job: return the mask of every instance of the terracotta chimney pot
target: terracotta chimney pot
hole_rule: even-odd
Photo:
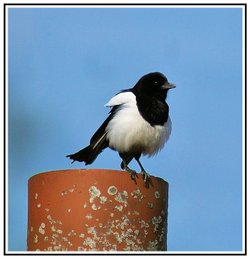
[[[96,169],[75,169],[73,170],[63,170],[41,173],[33,176],[29,179],[28,186],[28,232],[27,247],[28,251],[163,251],[167,249],[166,245],[167,241],[167,216],[168,194],[168,183],[161,179],[151,176],[152,184],[146,189],[141,174],[138,175],[137,183],[131,180],[129,174],[123,171]]]

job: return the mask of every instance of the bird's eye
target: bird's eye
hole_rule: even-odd
[[[154,81],[154,85],[158,85],[158,81]]]

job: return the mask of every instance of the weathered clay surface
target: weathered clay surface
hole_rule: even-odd
[[[28,218],[28,251],[35,251],[153,251],[159,251],[166,250],[167,222],[167,206],[168,184],[160,178],[151,177],[153,186],[146,188],[140,174],[136,184],[126,172],[121,171],[92,169],[88,170],[80,169],[74,170],[65,170],[42,173],[34,176],[29,179]]]

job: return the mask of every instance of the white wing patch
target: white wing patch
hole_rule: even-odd
[[[124,92],[120,93],[116,95],[112,98],[111,98],[107,104],[105,104],[105,106],[110,107],[112,107],[117,105],[126,104],[130,104],[128,103],[133,104],[131,103],[136,104],[136,99],[135,95],[131,92]]]
[[[123,92],[113,97],[105,106],[111,107],[118,105],[122,105],[122,108],[117,111],[115,116],[111,120],[108,124],[106,129],[108,134],[106,136],[109,142],[109,146],[119,152],[123,153],[127,152],[136,151],[150,156],[155,154],[161,149],[162,149],[165,143],[168,139],[171,133],[171,122],[170,117],[168,120],[163,126],[159,125],[155,126],[151,126],[141,115],[138,110],[136,102],[136,96],[131,92]]]

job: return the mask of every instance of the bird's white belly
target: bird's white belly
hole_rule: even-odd
[[[107,138],[109,142],[109,146],[114,149],[121,153],[130,152],[135,152],[142,153],[150,156],[155,154],[162,148],[169,137],[171,132],[171,121],[169,117],[168,121],[162,126],[159,125],[155,126],[151,126],[140,114],[135,104],[124,104],[120,110],[116,113],[114,117],[107,126]]]

